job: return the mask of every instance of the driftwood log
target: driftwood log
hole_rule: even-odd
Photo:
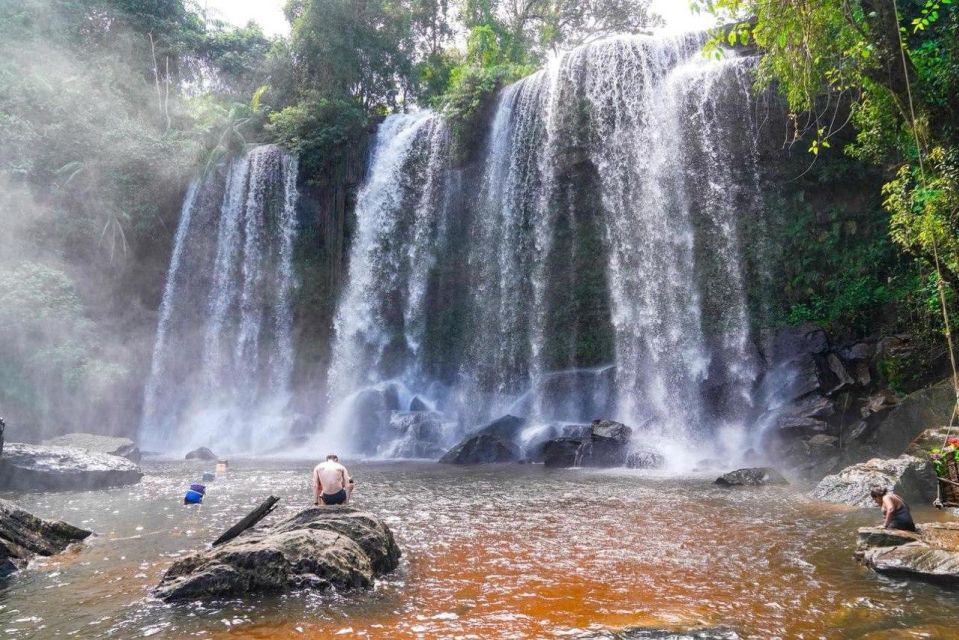
[[[212,543],[214,547],[227,542],[235,538],[248,529],[254,526],[275,509],[276,504],[281,499],[271,496],[255,509],[221,535],[218,539]]]

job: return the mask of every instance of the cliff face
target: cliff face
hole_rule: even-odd
[[[357,138],[346,145],[332,162],[304,163],[308,166],[323,166],[322,173],[302,172],[297,186],[300,196],[298,210],[299,233],[294,250],[294,258],[298,280],[294,296],[294,322],[295,366],[293,378],[295,410],[312,416],[324,406],[327,373],[330,361],[334,314],[347,271],[350,245],[355,226],[355,211],[357,191],[364,177],[371,139],[375,132],[376,122]]]

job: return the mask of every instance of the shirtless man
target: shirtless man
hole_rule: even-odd
[[[353,482],[350,478],[347,469],[339,463],[337,454],[328,454],[325,461],[319,464],[313,469],[314,504],[335,505],[347,503],[353,488]]]

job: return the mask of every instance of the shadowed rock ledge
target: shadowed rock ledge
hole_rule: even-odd
[[[34,555],[50,556],[62,551],[72,543],[79,542],[91,535],[90,531],[80,529],[61,521],[50,521],[39,518],[20,508],[14,503],[0,499],[0,577],[4,577],[24,567]]]
[[[305,589],[323,590],[333,588],[344,590],[373,587],[374,578],[394,570],[398,565],[401,553],[388,526],[377,516],[346,506],[310,508],[271,526],[254,529],[221,546],[192,554],[176,561],[165,574],[155,591],[156,596],[167,601],[239,596],[265,592],[282,592]]]

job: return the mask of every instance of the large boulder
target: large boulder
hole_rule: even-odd
[[[107,436],[84,433],[69,433],[47,440],[41,443],[45,446],[71,447],[90,452],[103,453],[122,457],[138,464],[142,459],[142,454],[134,442],[127,438]]]
[[[12,502],[0,499],[0,577],[4,577],[24,567],[34,555],[50,556],[62,551],[71,544],[82,541],[92,533],[60,521],[50,521],[39,518],[21,509]]]
[[[439,462],[447,464],[459,464],[463,465],[519,462],[522,458],[522,452],[518,446],[512,442],[488,433],[481,433],[469,437],[455,446],[440,458]]]
[[[948,423],[955,404],[955,393],[950,384],[942,383],[935,386],[920,390],[908,395],[893,406],[862,441],[863,445],[869,447],[879,455],[888,456],[901,454],[910,443],[927,429]]]
[[[897,458],[887,459],[874,459],[847,467],[840,472],[823,478],[811,494],[813,498],[829,502],[859,507],[871,507],[875,505],[870,496],[870,487],[879,486],[890,488],[908,501],[931,502],[936,498],[937,480],[931,463],[926,459],[903,455]]]
[[[274,593],[305,589],[323,590],[333,588],[344,590],[372,587],[375,577],[393,570],[398,566],[400,551],[387,525],[377,516],[346,506],[310,508],[274,525],[248,531],[228,543],[181,558],[170,567],[155,590],[156,596],[167,601],[239,596],[256,593]]]
[[[200,447],[189,452],[185,456],[186,461],[187,460],[216,461],[218,457],[213,451],[206,447]]]
[[[584,440],[579,438],[564,437],[551,439],[544,443],[542,450],[542,458],[546,467],[555,468],[566,468],[579,466],[579,457],[584,445]]]
[[[950,522],[946,523],[927,523],[919,525],[916,533],[875,528],[863,528],[858,531],[858,557],[868,566],[878,572],[891,575],[953,585],[959,584],[959,523]]]
[[[440,458],[440,462],[454,464],[482,464],[512,462],[519,462],[523,457],[523,452],[516,443],[527,424],[525,419],[510,415],[505,415],[475,430]]]
[[[627,466],[630,460],[631,444],[633,429],[624,424],[609,420],[594,420],[586,432],[579,436],[568,436],[549,440],[543,446],[543,460],[547,467],[570,467],[574,466],[595,467],[616,467]],[[633,460],[633,466],[661,466],[662,460],[653,455],[638,455]],[[642,450],[647,454],[656,454],[651,450]]]
[[[91,490],[138,483],[143,475],[139,467],[129,460],[113,455],[66,447],[62,447],[9,443],[4,447],[0,462],[0,489],[8,490],[29,491]]]
[[[779,472],[772,468],[766,467],[758,467],[756,468],[745,468],[736,470],[725,474],[716,479],[715,484],[726,487],[747,486],[784,485],[789,483]]]

